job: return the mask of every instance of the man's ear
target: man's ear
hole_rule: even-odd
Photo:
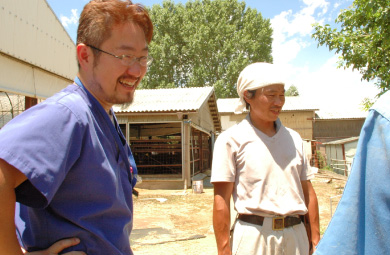
[[[243,94],[244,99],[246,102],[249,98],[248,97],[248,92],[246,89]]]
[[[86,45],[82,43],[76,46],[77,56],[78,61],[81,69],[85,69],[83,70],[90,68],[90,66],[92,66],[94,57],[91,48]]]

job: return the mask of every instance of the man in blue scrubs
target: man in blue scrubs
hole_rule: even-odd
[[[390,253],[390,190],[389,186],[390,176],[390,91],[388,91],[376,102],[370,111],[362,128],[355,157],[350,175],[343,194],[336,211],[324,235],[317,248],[316,255],[382,255]]]
[[[26,111],[7,124],[0,132],[0,254],[22,254],[21,246],[29,252],[40,251],[52,254],[63,252],[67,254],[133,254],[130,247],[129,238],[133,221],[133,208],[132,193],[135,183],[136,166],[129,147],[119,127],[112,109],[113,104],[128,104],[132,102],[135,90],[143,78],[152,59],[148,54],[148,45],[152,39],[153,27],[147,12],[142,6],[134,4],[130,1],[111,0],[107,1],[95,0],[86,5],[80,17],[77,39],[77,57],[79,65],[79,71],[74,83],[50,98]]]

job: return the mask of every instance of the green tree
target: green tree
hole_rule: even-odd
[[[376,85],[381,89],[378,97],[386,91],[390,89],[390,74],[389,70],[390,62],[390,0],[355,0],[352,6],[340,13],[335,21],[341,25],[339,29],[333,28],[328,25],[322,26],[317,24],[314,26],[315,30],[313,37],[317,40],[319,45],[327,45],[329,49],[341,54],[339,66],[351,67],[360,71],[362,75],[362,79],[369,81],[376,79]]]
[[[150,54],[155,59],[142,83],[142,88],[159,88],[192,87],[214,86],[218,98],[237,97],[236,82],[241,70],[251,62],[272,62],[272,31],[269,19],[265,19],[255,9],[247,8],[245,3],[237,0],[203,0],[189,1],[184,4],[176,4],[170,0],[166,0],[160,5],[156,4],[149,10],[151,18],[155,27],[154,37],[149,47]]]
[[[367,111],[374,105],[375,101],[371,99],[366,97],[366,99],[365,97],[361,103],[361,109],[365,111]]]
[[[285,93],[285,96],[299,96],[299,92],[296,86],[292,85],[291,85]]]

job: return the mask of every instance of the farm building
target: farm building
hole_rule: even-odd
[[[357,146],[359,137],[352,137],[344,139],[337,140],[322,144],[326,147],[325,148],[327,157],[327,164],[333,167],[334,170],[339,173],[345,175],[349,175],[354,156],[355,156]]]
[[[281,113],[279,117],[284,126],[288,127],[296,131],[301,135],[302,139],[313,140],[313,120],[315,117],[315,113],[318,109],[317,108],[307,104],[306,102],[299,97],[286,97],[286,101]],[[222,129],[223,131],[234,125],[238,123],[245,118],[249,111],[245,110],[242,114],[234,114],[235,107],[239,99],[237,98],[231,98],[227,99],[218,99],[217,102],[221,120]]]
[[[7,0],[2,0],[0,11],[0,31],[1,35],[0,46],[0,123],[0,127],[24,110],[44,99],[54,94],[72,82],[77,73],[77,64],[75,52],[75,44],[67,33],[46,1],[38,0],[21,1]]]
[[[114,110],[124,134],[131,145],[139,173],[143,180],[142,184],[136,184],[140,188],[188,188],[191,184],[191,178],[198,173],[210,170],[211,164],[212,147],[214,142],[216,133],[221,131],[221,127],[214,90],[211,86],[201,88],[154,89],[142,90],[137,90],[134,97],[134,101],[129,107],[114,106]]]
[[[354,118],[350,118],[346,117],[347,118],[330,118],[326,119],[316,118],[314,122],[314,136],[316,140],[323,142],[328,142],[336,140],[358,136],[360,135],[360,132],[365,120],[365,117]]]
[[[326,153],[325,148],[325,143],[333,141],[345,139],[359,136],[367,114],[367,112],[357,111],[355,108],[355,111],[348,112],[344,113],[338,113],[336,110],[331,113],[325,112],[321,110],[317,112],[317,114],[313,124],[314,130],[314,138],[317,142],[317,150],[324,154]]]

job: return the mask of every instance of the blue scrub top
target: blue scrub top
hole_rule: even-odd
[[[371,110],[362,128],[356,153],[349,178],[345,187],[344,192],[334,215],[324,235],[317,248],[316,255],[379,255],[390,254],[390,190],[389,186],[390,178],[390,90],[378,100]]]
[[[133,221],[133,211],[132,190],[135,183],[132,172],[136,172],[136,167],[129,147],[114,117],[114,124],[99,103],[82,85],[77,78],[74,84],[70,85],[59,93],[19,115],[6,125],[0,132],[0,157],[24,173],[29,181],[17,189],[17,200],[22,203],[17,206],[16,222],[21,244],[29,251],[45,249],[58,240],[70,237],[79,237],[82,243],[63,251],[81,250],[89,254],[133,254],[130,248],[129,238]]]

